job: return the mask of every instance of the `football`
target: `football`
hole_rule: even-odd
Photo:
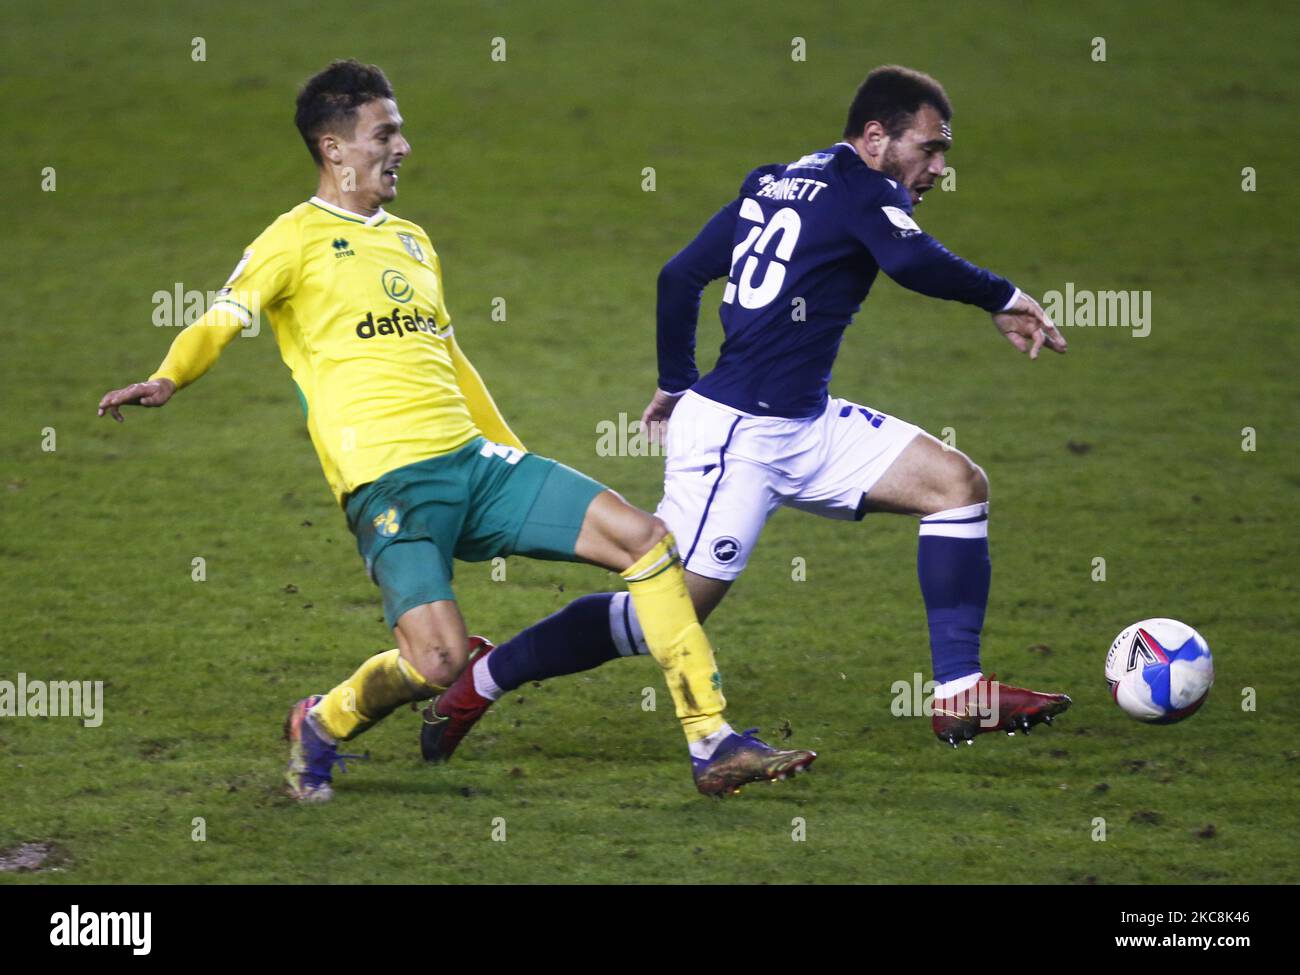
[[[1166,618],[1151,618],[1129,625],[1113,641],[1106,658],[1105,674],[1114,700],[1125,713],[1140,721],[1158,724],[1176,723],[1193,714],[1204,702],[1214,681],[1213,661],[1208,644],[1196,630],[1179,621]]]

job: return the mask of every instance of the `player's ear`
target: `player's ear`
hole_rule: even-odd
[[[331,133],[326,133],[320,137],[319,146],[322,158],[337,164],[342,161],[342,153],[337,138]]]
[[[868,154],[874,156],[882,153],[888,139],[888,135],[883,125],[875,120],[867,122],[863,130],[863,140],[865,148]]]

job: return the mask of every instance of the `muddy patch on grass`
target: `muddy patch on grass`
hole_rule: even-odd
[[[66,856],[56,843],[49,842],[26,842],[0,850],[0,872],[40,872],[58,867],[65,862]]]

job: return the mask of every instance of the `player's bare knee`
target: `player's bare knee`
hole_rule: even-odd
[[[644,556],[669,533],[665,523],[657,517],[642,513],[642,516],[635,525],[627,529],[620,541],[631,565]]]
[[[665,522],[653,515],[649,517],[645,550],[648,551],[664,539],[669,534],[669,530]]]
[[[440,628],[427,619],[417,615],[412,619],[399,621],[397,632],[400,653],[425,681],[440,687],[448,686],[462,671],[468,658],[468,642],[440,632]]]
[[[962,506],[987,502],[989,498],[989,483],[985,471],[978,465],[971,462],[969,465],[968,478],[966,486],[967,499]]]
[[[457,646],[454,642],[431,639],[418,644],[413,648],[415,658],[411,663],[426,682],[441,687],[447,687],[458,677],[465,667],[468,655],[468,646]]]
[[[988,480],[983,470],[962,453],[950,454],[943,471],[941,484],[930,504],[927,514],[982,503],[988,500]]]

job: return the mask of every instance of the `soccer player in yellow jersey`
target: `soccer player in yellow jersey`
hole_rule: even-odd
[[[511,554],[592,563],[623,574],[652,655],[660,663],[693,754],[704,748],[712,758],[695,762],[696,783],[703,793],[729,792],[745,782],[783,777],[812,763],[811,751],[776,751],[751,735],[735,735],[723,719],[724,703],[712,650],[694,612],[673,538],[658,519],[626,503],[618,494],[560,463],[529,453],[502,417],[474,367],[459,348],[444,299],[439,259],[424,229],[383,209],[395,197],[401,164],[411,151],[391,86],[380,69],[351,61],[336,61],[308,81],[298,96],[296,123],[319,170],[317,194],[279,217],[250,244],[205,316],[178,335],[164,361],[148,380],[104,394],[98,410],[121,422],[123,404],[159,407],[205,373],[233,338],[265,312],[298,391],[313,445],[382,598],[398,647],[374,655],[331,691],[296,702],[285,725],[291,748],[287,779],[291,796],[308,801],[329,800],[339,743],[352,739],[403,704],[437,696],[463,671],[472,645],[451,588],[452,560],[480,561]]]

